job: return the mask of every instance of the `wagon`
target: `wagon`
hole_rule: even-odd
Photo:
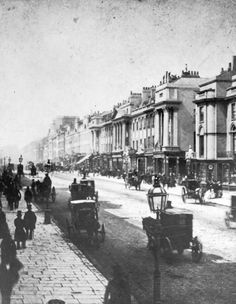
[[[193,198],[195,201],[195,203],[198,202],[201,204],[202,204],[204,200],[203,201],[204,194],[206,190],[203,184],[202,184],[198,181],[195,179],[186,179],[182,184],[181,196],[184,203],[186,203],[187,199],[189,198]]]
[[[70,193],[71,191],[71,196],[69,199],[69,208],[70,206],[71,201],[76,200],[84,200],[88,199],[95,200],[98,206],[98,191],[95,190],[95,183],[93,179],[90,179],[84,178],[80,180],[80,183],[72,183],[69,187]]]
[[[84,233],[88,238],[89,243],[94,244],[92,243],[98,244],[105,240],[105,225],[99,223],[98,218],[98,207],[96,201],[92,200],[83,199],[81,200],[74,200],[70,202],[71,207],[70,210],[70,219],[66,218],[67,231],[70,238],[73,232],[80,236]]]
[[[156,235],[159,234],[160,238],[160,246],[161,252],[164,258],[169,261],[172,259],[174,250],[178,252],[178,254],[182,254],[185,249],[191,249],[192,253],[192,261],[197,262],[201,260],[202,254],[202,245],[198,238],[199,237],[193,237],[193,224],[192,226],[193,219],[193,215],[186,210],[174,208],[167,208],[165,201],[159,212],[159,219],[155,219],[151,217],[143,218],[143,228],[146,232],[148,239],[148,248],[151,249],[154,247]]]
[[[128,174],[125,178],[125,187],[128,188],[135,187],[136,191],[138,189],[140,190],[141,183],[143,178],[141,178],[143,177],[139,175],[135,175],[132,173],[128,173]]]
[[[236,196],[231,196],[231,203],[230,210],[228,211],[226,211],[225,219],[225,223],[227,228],[231,228],[232,223],[236,223]]]

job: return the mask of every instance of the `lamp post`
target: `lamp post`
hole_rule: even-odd
[[[11,157],[9,155],[8,162],[9,166],[11,162]]]
[[[21,154],[19,158],[19,163],[21,164],[23,162],[23,158]]]
[[[152,237],[152,243],[150,247],[152,251],[154,258],[153,286],[153,304],[161,304],[161,290],[160,286],[161,282],[160,263],[160,248],[162,227],[161,226],[161,219],[160,217],[161,211],[165,210],[165,208],[167,197],[167,193],[163,187],[161,187],[159,179],[156,175],[155,177],[153,185],[154,186],[149,189],[147,194],[150,211],[156,214],[156,219],[151,219],[150,227],[146,227],[147,234]]]
[[[187,171],[188,177],[191,173],[191,161],[194,157],[194,151],[192,149],[191,145],[189,145],[189,149],[185,154],[185,158],[187,167]]]

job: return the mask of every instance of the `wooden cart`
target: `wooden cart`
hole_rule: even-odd
[[[70,238],[72,233],[76,233],[79,235],[86,233],[90,243],[94,243],[98,244],[99,242],[103,242],[105,239],[105,228],[104,224],[100,224],[98,220],[98,208],[97,204],[95,200],[85,200],[75,200],[70,202],[71,208],[71,218],[66,220],[68,234]]]
[[[156,225],[157,220],[151,217],[143,218],[143,228],[146,232],[148,239],[148,248],[151,249],[155,243],[156,232],[159,232],[160,236],[160,241],[161,251],[163,255],[167,260],[171,259],[175,250],[181,255],[185,249],[192,249],[192,261],[197,262],[201,260],[202,254],[202,245],[198,238],[192,236],[193,231],[192,223],[193,219],[193,215],[187,211],[182,210],[175,208],[167,209],[164,207],[160,212],[160,226]],[[160,231],[155,230],[160,228]]]

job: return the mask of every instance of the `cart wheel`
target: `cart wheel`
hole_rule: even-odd
[[[186,190],[183,186],[182,191],[182,196],[181,194],[183,202],[186,203]]]
[[[104,242],[105,240],[105,226],[106,225],[102,224],[101,231],[101,237],[102,237],[101,241]]]
[[[165,237],[162,243],[162,246],[161,246],[163,250],[163,256],[167,262],[171,262],[173,257],[173,251],[170,239],[167,237]]]
[[[226,212],[225,223],[227,228],[228,228],[232,227],[230,225],[230,217],[229,212]]]
[[[203,245],[202,244],[198,239],[199,238],[195,237],[194,238],[192,242],[192,261],[195,262],[199,262],[201,260],[202,256]]]

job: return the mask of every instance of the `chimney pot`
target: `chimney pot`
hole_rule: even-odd
[[[229,62],[228,71],[231,71],[231,62]]]

